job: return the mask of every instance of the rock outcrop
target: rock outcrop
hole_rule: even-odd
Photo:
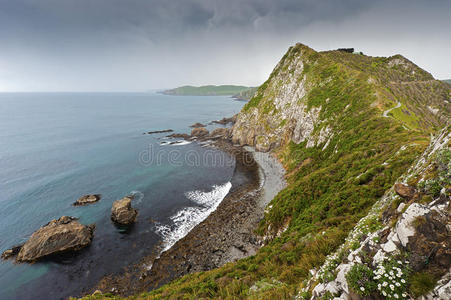
[[[201,123],[198,122],[190,126],[192,128],[197,128],[203,127],[207,126]]]
[[[125,197],[123,198],[115,201],[112,206],[111,213],[111,218],[115,223],[123,225],[129,225],[135,222],[138,212],[137,210],[132,208],[131,204],[132,198],[130,197]]]
[[[77,251],[87,246],[91,243],[95,226],[91,225],[87,226],[79,223],[76,218],[72,217],[64,216],[56,220],[53,220],[32,234],[26,243],[21,247],[16,259],[19,262],[32,262],[44,257],[55,254],[71,251]]]
[[[209,132],[206,128],[202,127],[198,127],[200,128],[194,128],[191,132],[191,136],[194,137],[204,137],[208,135],[209,133]]]
[[[94,203],[100,200],[101,199],[101,195],[99,194],[92,194],[88,195],[85,195],[81,197],[75,202],[72,204],[75,206],[80,206]]]
[[[438,185],[447,184],[445,179],[451,176],[448,144],[451,139],[451,134],[445,128],[430,145],[414,166],[374,206],[370,213],[357,224],[344,243],[337,251],[326,258],[326,263],[318,270],[310,270],[314,275],[304,290],[312,290],[312,299],[320,299],[330,292],[340,299],[362,299],[363,296],[384,297],[403,299],[411,299],[420,295],[413,295],[409,289],[414,283],[408,281],[416,274],[421,274],[430,278],[443,278],[436,284],[436,288],[421,299],[449,299],[451,288],[449,272],[451,264],[451,189],[442,186],[440,193],[432,193],[426,189],[416,188],[405,183],[418,175],[421,183],[426,175]],[[353,289],[350,285],[353,279],[346,275],[356,266],[368,267],[373,276],[369,279],[377,288],[371,291]],[[431,172],[436,169],[439,164],[440,173],[431,178]],[[402,202],[397,207],[392,204],[400,199],[410,201],[406,203]],[[377,220],[381,214],[386,216],[381,220]]]

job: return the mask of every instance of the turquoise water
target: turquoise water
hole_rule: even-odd
[[[92,245],[77,255],[33,264],[15,264],[11,261],[0,261],[0,299],[57,299],[82,293],[84,287],[90,286],[106,274],[114,273],[152,251],[162,241],[167,247],[208,214],[229,190],[234,168],[233,157],[194,143],[174,145],[161,145],[166,134],[142,135],[148,131],[170,129],[180,132],[190,132],[188,126],[196,122],[204,123],[237,113],[244,103],[227,97],[209,97],[171,96],[148,93],[5,93],[0,96],[0,251],[24,242],[32,232],[49,221],[64,215],[79,217],[83,224],[96,223],[96,229]],[[138,222],[126,235],[110,222],[111,203],[131,193],[136,196],[132,203],[139,211]],[[76,208],[71,204],[80,196],[89,193],[102,194],[102,199],[96,204]],[[212,154],[222,156],[221,164],[205,163],[202,158]]]

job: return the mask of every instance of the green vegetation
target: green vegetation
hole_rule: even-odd
[[[316,146],[307,147],[307,141],[297,144],[288,138],[274,151],[286,168],[288,185],[270,203],[271,209],[267,211],[257,230],[258,234],[266,236],[268,242],[254,255],[211,271],[189,274],[156,290],[133,297],[133,299],[193,299],[206,298],[229,299],[278,299],[293,298],[305,285],[311,275],[310,270],[323,264],[327,256],[333,252],[344,242],[347,235],[362,217],[366,216],[372,206],[395,182],[408,168],[429,143],[429,133],[443,125],[443,118],[431,112],[425,106],[448,99],[450,89],[444,84],[433,80],[431,75],[400,56],[388,58],[377,58],[335,51],[317,52],[300,44],[290,48],[265,83],[260,86],[254,96],[244,107],[240,114],[257,113],[258,123],[269,132],[274,129],[267,119],[276,118],[278,128],[289,125],[283,118],[277,119],[279,114],[273,100],[278,95],[286,77],[298,74],[296,80],[306,85],[306,93],[297,101],[309,110],[317,109],[319,122],[312,133],[317,135],[321,129],[327,126],[332,129],[333,134],[324,148],[325,142]],[[353,290],[363,295],[377,289],[380,293],[396,294],[401,298],[406,292],[408,285],[408,268],[394,259],[382,262],[376,274],[362,265],[355,266],[347,279]],[[381,223],[377,217],[372,217],[362,224],[361,235],[380,229]],[[394,112],[390,118],[384,118],[381,112],[396,105],[398,98],[403,104],[399,112]],[[415,85],[417,81],[428,81],[429,94],[419,96]],[[388,286],[391,291],[385,290],[384,279],[377,276],[392,272],[397,275]],[[291,67],[298,58],[302,59],[303,71],[298,73]],[[324,277],[331,278],[337,275],[332,267],[324,271]],[[400,82],[412,82],[416,89],[406,88]],[[349,246],[356,250],[360,245],[357,239]],[[449,117],[449,110],[445,108],[442,112]],[[402,109],[410,111],[405,117]],[[426,87],[422,82],[420,92]]]
[[[217,86],[213,85],[207,85],[205,86],[201,86],[197,87],[193,86],[184,86],[164,91],[163,93],[169,95],[192,96],[232,96],[243,93],[243,95],[247,95],[247,93],[251,93],[248,91],[255,88],[250,88],[245,86],[227,85],[221,85]]]
[[[368,267],[362,264],[355,264],[346,275],[346,279],[349,286],[355,293],[364,296],[368,296],[372,294],[376,290],[377,286],[373,278],[373,271]]]
[[[418,297],[426,294],[434,288],[437,281],[437,279],[432,275],[428,273],[423,272],[419,272],[412,275],[410,288],[410,292],[411,292],[413,296]]]

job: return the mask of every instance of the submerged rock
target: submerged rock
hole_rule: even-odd
[[[32,262],[49,255],[70,251],[75,251],[80,250],[90,244],[92,240],[95,227],[93,224],[88,226],[79,223],[75,217],[63,216],[57,220],[53,220],[33,233],[29,239],[21,248],[16,259],[19,262]]]
[[[205,128],[201,127],[199,128],[195,128],[191,131],[191,135],[195,137],[203,137],[208,135],[209,133],[209,131]]]
[[[131,206],[131,202],[132,198],[130,197],[125,197],[123,198],[115,201],[113,204],[111,211],[111,219],[116,223],[124,225],[128,225],[134,223],[136,219],[138,212],[137,210],[132,208]]]
[[[78,206],[90,204],[94,203],[100,200],[101,199],[101,195],[99,194],[91,194],[89,195],[85,195],[81,197],[75,202],[73,204],[74,206]]]

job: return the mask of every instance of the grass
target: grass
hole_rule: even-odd
[[[434,276],[428,273],[423,272],[419,272],[412,275],[411,280],[410,291],[414,297],[419,297],[426,294],[432,290],[435,287],[437,280]]]

